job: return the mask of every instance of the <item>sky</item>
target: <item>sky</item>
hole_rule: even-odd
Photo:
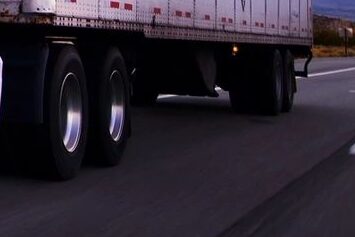
[[[350,19],[355,21],[355,0],[313,0],[314,10],[314,12],[318,14],[332,16],[345,18]]]

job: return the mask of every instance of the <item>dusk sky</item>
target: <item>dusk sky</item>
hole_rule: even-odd
[[[355,20],[355,1],[353,0],[315,0],[313,1],[314,9],[315,13],[319,14],[324,15],[339,17]]]

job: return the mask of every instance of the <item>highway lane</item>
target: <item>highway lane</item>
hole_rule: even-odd
[[[355,67],[354,60],[354,58],[350,57],[346,58],[317,58],[312,61],[310,65],[310,73],[314,73],[325,72],[329,71]],[[303,68],[303,64],[301,63],[305,60],[297,60],[296,63],[296,69],[298,69],[298,70]]]
[[[38,180],[7,172],[0,176],[0,236],[217,236],[252,233],[265,218],[265,213],[273,213],[272,218],[279,219],[280,229],[288,209],[283,208],[275,213],[267,211],[278,207],[279,203],[298,192],[303,193],[312,189],[312,184],[304,190],[301,184],[292,190],[293,181],[308,182],[318,175],[303,176],[307,173],[314,174],[313,170],[321,167],[319,172],[324,173],[321,163],[332,160],[336,152],[355,137],[355,111],[354,106],[355,94],[350,92],[355,89],[354,72],[346,72],[299,81],[299,92],[296,98],[294,112],[277,117],[233,114],[229,107],[227,93],[222,93],[219,99],[180,97],[162,99],[154,108],[134,108],[133,113],[133,136],[124,159],[119,167],[104,169],[86,166],[75,180],[62,183],[54,183]],[[322,65],[326,62],[316,60],[312,65],[311,72],[322,72],[355,66],[355,59],[326,59],[327,68]],[[348,172],[344,177],[348,178],[355,173]],[[334,189],[343,188],[334,182]],[[311,192],[306,199],[313,200]],[[346,191],[353,193],[349,185]],[[265,226],[265,235],[268,228],[270,224]],[[329,177],[321,175],[329,182]],[[291,209],[300,211],[302,207]],[[278,233],[286,233],[284,228]],[[321,181],[326,187],[328,182]]]
[[[355,142],[355,138],[346,144],[327,159],[323,161],[309,172],[285,188],[279,193],[269,200],[256,208],[246,216],[236,222],[219,236],[228,237],[234,236],[275,237],[283,236],[292,237],[300,236],[309,237],[330,237],[339,236],[341,237],[354,236],[355,232],[354,222],[355,214],[355,207],[354,202],[355,198],[354,185],[355,164],[354,155],[349,153]]]
[[[290,237],[297,236],[309,237],[320,236],[324,237],[343,236],[355,236],[354,220],[355,216],[355,207],[354,203],[355,197],[355,134],[352,139],[337,150],[331,155],[315,166],[303,176],[293,182],[276,195],[260,205],[247,215],[228,228],[221,236],[264,236],[276,237],[286,236]],[[315,64],[321,63],[321,60],[317,60]],[[354,90],[349,90],[349,93],[354,93]],[[338,126],[342,126],[340,121]]]

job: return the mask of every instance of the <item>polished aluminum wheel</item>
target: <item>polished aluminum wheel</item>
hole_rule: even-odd
[[[112,139],[116,142],[120,140],[122,133],[124,125],[125,107],[125,101],[124,84],[123,79],[119,72],[116,70],[111,74],[109,84],[109,89],[110,95],[109,95],[111,106],[111,110],[109,130]]]
[[[82,93],[80,87],[79,81],[75,74],[71,73],[68,73],[62,83],[60,95],[59,117],[60,129],[63,143],[67,151],[71,153],[75,151],[77,147],[80,140],[82,127],[82,114],[83,110],[82,99]]]

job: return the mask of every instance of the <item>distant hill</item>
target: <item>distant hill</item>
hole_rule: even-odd
[[[339,18],[335,17],[331,17],[320,15],[314,15],[314,29],[315,33],[327,30],[333,31],[337,31],[339,27],[348,27],[355,28],[355,23],[351,20],[346,20]]]
[[[349,20],[345,20],[338,18],[333,18],[331,17],[314,15],[314,44],[316,45],[331,46],[340,46],[344,44],[344,40],[338,36],[338,29],[344,27],[355,28],[355,24],[353,21]],[[354,46],[355,44],[355,38],[351,38],[349,41],[349,45]]]
[[[313,0],[314,13],[318,15],[328,16],[340,18],[345,18],[350,20],[355,21],[355,1],[353,0]]]

